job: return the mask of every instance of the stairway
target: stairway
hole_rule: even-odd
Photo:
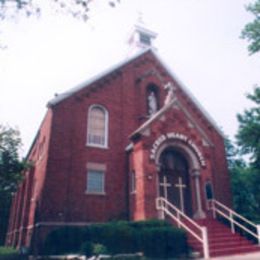
[[[260,246],[257,245],[236,233],[234,235],[229,227],[214,219],[210,217],[203,220],[197,220],[196,222],[201,226],[206,226],[208,231],[209,253],[211,257],[224,256],[239,254],[256,252],[260,252]],[[188,242],[191,247],[194,251],[198,251],[202,254],[203,251],[201,243],[200,243],[190,235],[188,233]]]

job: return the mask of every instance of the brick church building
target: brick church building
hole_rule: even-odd
[[[64,226],[77,226],[114,220],[139,220],[159,218],[159,213],[156,207],[156,198],[163,197],[192,219],[204,219],[208,213],[207,201],[213,197],[224,204],[231,207],[231,196],[224,145],[224,138],[222,133],[210,117],[185,87],[163,62],[154,49],[150,46],[130,56],[122,62],[65,93],[58,95],[48,102],[46,113],[27,156],[27,160],[33,162],[32,167],[24,173],[24,178],[13,198],[10,216],[6,245],[18,247],[26,246],[40,248],[45,238],[51,230]],[[136,26],[131,42],[141,48],[151,44],[155,34],[144,28]]]

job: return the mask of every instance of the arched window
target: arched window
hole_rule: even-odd
[[[156,113],[159,109],[159,91],[157,86],[153,84],[149,84],[146,91],[147,93],[147,112],[148,116],[151,116]]]
[[[107,147],[108,141],[108,113],[106,109],[101,106],[98,105],[94,105],[89,108],[88,117],[88,124],[87,143],[88,145],[100,147]]]

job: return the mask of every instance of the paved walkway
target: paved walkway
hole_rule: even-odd
[[[219,257],[211,258],[211,260],[252,260],[250,259],[254,260],[256,259],[260,260],[260,252],[256,252],[256,253],[245,254],[235,255],[224,257]]]

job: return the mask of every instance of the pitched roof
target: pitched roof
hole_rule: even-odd
[[[161,65],[175,81],[182,90],[195,104],[208,121],[217,131],[221,136],[224,136],[221,130],[212,118],[197,100],[194,96],[189,90],[180,80],[176,75],[154,50],[152,48],[148,48],[146,49],[141,51],[135,55],[127,59],[126,59],[104,71],[89,79],[76,86],[68,91],[58,95],[58,96],[50,100],[47,105],[49,107],[53,106],[57,104],[71,96],[77,92],[89,86],[104,77],[126,65],[145,54],[146,53],[151,52],[153,55]]]
[[[60,94],[54,98],[50,100],[47,104],[48,107],[51,106],[55,105],[59,103],[65,99],[71,96],[77,92],[85,88],[99,80],[104,77],[108,75],[118,69],[119,69],[124,66],[151,50],[152,49],[148,48],[144,50],[143,50],[135,55],[117,64],[89,79],[81,83],[68,91],[65,92]]]

